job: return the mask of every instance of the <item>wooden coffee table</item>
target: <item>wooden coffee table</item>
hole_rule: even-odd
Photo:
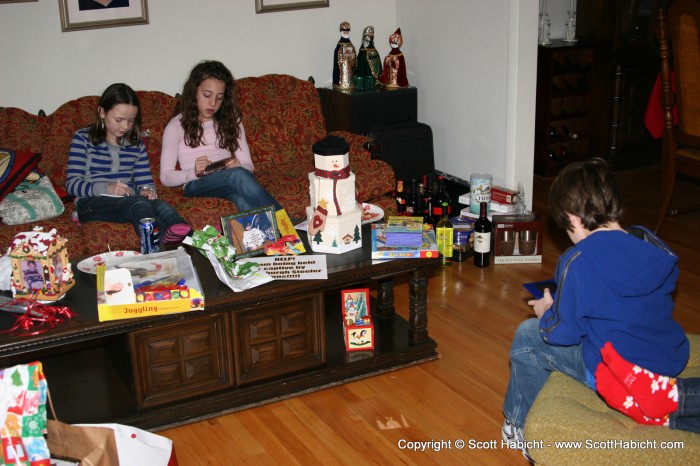
[[[206,301],[206,310],[180,314],[105,322],[98,322],[94,276],[76,271],[76,284],[61,302],[79,315],[40,335],[27,337],[0,336],[0,368],[36,360],[42,361],[58,418],[67,423],[117,422],[147,429],[165,428],[230,412],[438,358],[436,342],[429,337],[427,323],[427,283],[429,270],[438,263],[438,259],[406,259],[390,261],[371,261],[369,247],[369,228],[363,227],[364,247],[341,255],[327,255],[328,280],[279,280],[236,294],[219,281],[207,260],[197,251],[188,249],[202,284]],[[341,316],[340,289],[370,287],[373,294],[371,310],[375,326],[375,350],[345,352]],[[395,313],[393,280],[402,274],[408,277],[409,306],[408,321]],[[10,328],[13,318],[3,314],[0,318],[0,330]]]

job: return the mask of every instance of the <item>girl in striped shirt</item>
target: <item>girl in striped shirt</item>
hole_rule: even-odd
[[[76,209],[80,223],[95,221],[106,221],[118,223],[131,223],[138,235],[139,221],[144,218],[156,218],[164,244],[176,244],[191,232],[191,228],[173,207],[158,198],[151,173],[146,149],[141,137],[141,117],[138,97],[131,87],[121,82],[108,87],[100,98],[97,109],[97,121],[90,126],[79,130],[75,133],[71,143],[68,161],[66,186],[68,193],[75,197]]]

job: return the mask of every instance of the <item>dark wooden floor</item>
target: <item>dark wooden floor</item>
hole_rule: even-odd
[[[286,400],[161,432],[175,441],[180,466],[238,464],[437,464],[526,464],[519,452],[487,447],[492,439],[500,442],[501,406],[509,375],[508,353],[514,330],[521,321],[533,315],[526,303],[528,296],[521,284],[551,277],[558,256],[569,244],[566,234],[557,230],[548,223],[546,227],[543,264],[501,265],[480,269],[467,262],[435,270],[429,283],[429,332],[438,343],[439,360],[342,385]],[[688,332],[700,333],[700,257],[697,238],[700,233],[700,211],[668,219],[662,236],[679,255],[681,272],[676,295],[676,317]],[[617,173],[627,205],[625,224],[654,225],[659,196],[659,168],[653,167]],[[551,179],[535,178],[534,210],[547,218],[546,197]],[[676,198],[688,206],[700,198],[700,186],[681,181]],[[397,305],[406,307],[406,284],[401,284],[396,291]],[[456,447],[457,440],[465,441],[465,449]]]

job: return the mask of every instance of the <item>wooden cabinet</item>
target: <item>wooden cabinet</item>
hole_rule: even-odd
[[[234,386],[233,358],[231,352],[229,325],[229,317],[226,313],[206,316],[194,320],[133,332],[129,335],[132,352],[137,407],[141,409],[180,400]]]
[[[595,84],[590,107],[591,122],[590,147],[591,153],[606,158],[614,169],[620,169],[640,166],[660,160],[661,149],[660,141],[654,140],[645,128],[643,120],[650,94],[660,69],[660,62],[655,37],[655,16],[659,7],[665,4],[665,0],[588,0],[578,4],[577,19],[577,37],[593,46],[595,54],[593,76]]]
[[[329,88],[318,88],[323,113],[328,131],[338,131],[343,130],[355,133],[359,133],[374,126],[404,122],[417,122],[417,90],[414,86],[396,89],[358,92],[350,90],[341,90]]]
[[[323,365],[325,361],[323,294],[317,294],[310,297],[298,298],[270,307],[258,306],[254,308],[204,316],[197,319],[133,332],[129,334],[137,408],[142,409],[188,399],[238,385],[267,379]]]
[[[325,361],[323,295],[318,294],[310,298],[303,298],[287,301],[282,305],[265,310],[253,309],[235,313],[234,329],[237,380],[239,384],[248,383],[323,365]]]
[[[550,45],[538,47],[538,65],[536,105],[534,170],[536,175],[549,176],[555,175],[561,168],[575,160],[583,159],[589,157],[590,113],[590,102],[593,85],[592,72],[593,52],[590,47],[578,44],[571,44],[554,39]]]

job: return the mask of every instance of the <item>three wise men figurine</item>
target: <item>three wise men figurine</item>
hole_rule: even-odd
[[[366,90],[370,90],[374,89],[375,83],[379,82],[379,78],[382,72],[382,63],[379,54],[374,45],[374,27],[370,25],[363,30],[362,46],[361,46],[357,56],[357,64],[355,74],[355,89],[359,91]]]
[[[384,60],[384,68],[379,81],[388,88],[400,88],[408,86],[406,67],[404,56],[400,49],[403,43],[400,27],[389,37],[389,42],[391,50]]]
[[[345,21],[340,24],[340,32],[341,36],[334,50],[333,79],[333,88],[348,90],[354,88],[354,75],[356,64],[356,51],[354,46],[350,40],[350,34],[351,28],[348,22]]]

